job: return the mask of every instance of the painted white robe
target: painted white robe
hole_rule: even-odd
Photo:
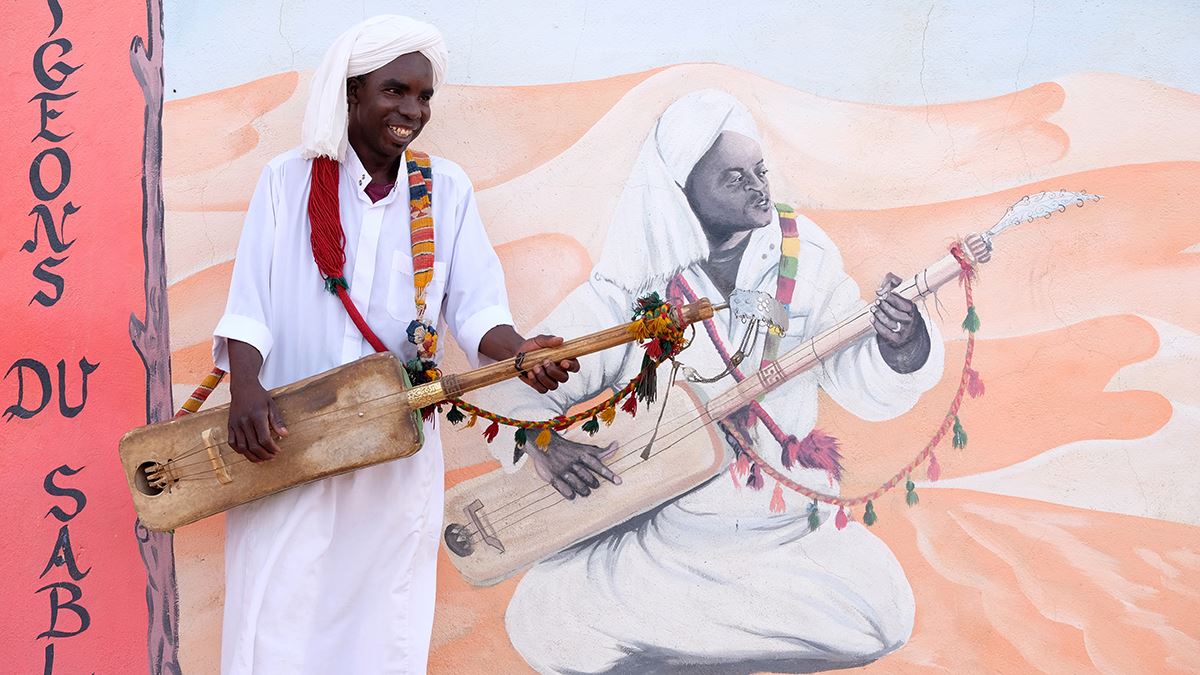
[[[785,489],[786,513],[774,514],[768,509],[775,481],[766,476],[763,490],[739,486],[725,473],[653,511],[536,565],[521,581],[508,609],[506,623],[511,641],[528,663],[542,673],[656,672],[678,668],[686,672],[744,672],[788,666],[821,670],[873,660],[905,643],[911,632],[915,603],[902,569],[886,546],[856,521],[840,532],[829,521],[837,509],[821,504],[822,526],[810,533],[806,516],[811,500]],[[926,319],[933,347],[925,365],[913,374],[897,374],[883,361],[873,334],[765,396],[761,404],[787,433],[803,438],[816,424],[818,385],[844,407],[864,419],[881,420],[906,412],[941,376],[944,352],[936,327]],[[863,306],[857,285],[845,274],[837,248],[817,226],[801,216],[799,268],[782,355]],[[544,419],[634,376],[641,361],[640,348],[610,350],[581,360],[581,372],[549,396],[534,398],[507,384],[500,395],[517,417]],[[635,297],[596,275],[569,296],[537,330],[570,337],[627,322]],[[775,294],[781,234],[777,220],[752,234],[739,269],[737,287]],[[839,489],[822,470],[782,467],[780,446],[760,422],[752,430],[757,454],[807,487],[836,494]],[[701,326],[681,360],[707,376],[721,372],[725,365]],[[747,327],[723,311],[714,318],[728,353],[735,352]],[[719,292],[697,264],[683,270],[683,277],[699,297],[719,298]],[[708,400],[733,384],[731,377],[710,385],[693,385]],[[762,339],[741,366],[744,373],[756,372],[761,358]],[[511,465],[508,447],[496,447],[498,460]],[[622,488],[602,482],[599,492]]]
[[[443,513],[443,454],[436,423],[425,423],[425,446],[414,456],[305,485],[229,511],[226,522],[226,578],[222,654],[223,673],[425,673],[433,618],[436,554]],[[227,337],[253,344],[265,357],[259,380],[268,388],[287,384],[373,353],[336,297],[326,292],[312,255],[307,208],[311,163],[292,151],[271,161],[262,174],[248,210],[234,268],[227,308],[215,331],[214,361],[228,370]],[[427,288],[427,319],[448,327],[475,366],[481,337],[496,325],[511,324],[502,270],[479,218],[472,186],[458,165],[433,157],[433,214],[436,248],[433,280]],[[370,179],[352,149],[342,166],[339,193],[351,297],[379,338],[405,360],[416,355],[404,332],[415,315],[408,193],[403,169],[396,190],[374,205],[363,191]]]

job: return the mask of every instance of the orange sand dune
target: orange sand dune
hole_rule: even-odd
[[[1158,334],[1148,322],[1136,317],[1116,315],[1051,331],[1017,338],[977,341],[973,362],[987,388],[981,399],[967,399],[959,414],[968,435],[968,447],[953,450],[948,437],[936,450],[943,478],[976,473],[1011,465],[1073,441],[1106,438],[1137,438],[1151,435],[1169,420],[1172,408],[1168,400],[1158,393],[1141,391],[1106,391],[1106,387],[1120,368],[1150,358],[1158,349]],[[870,423],[852,416],[823,394],[817,426],[843,441],[846,472],[842,486],[843,494],[852,495],[871,491],[917,454],[939,426],[959,385],[965,342],[947,344],[946,372],[940,384],[924,396],[913,411],[888,422]],[[924,467],[913,476],[917,480],[925,480]]]
[[[1002,336],[1040,331],[1108,314],[1140,313],[1169,321],[1200,333],[1200,312],[1187,290],[1200,288],[1200,257],[1184,251],[1200,241],[1200,211],[1189,195],[1200,182],[1200,163],[1181,162],[1113,167],[1059,177],[971,199],[876,211],[806,211],[807,215],[825,229],[840,247],[849,271],[864,289],[872,289],[889,269],[903,276],[914,273],[944,251],[953,237],[988,228],[1021,196],[1042,190],[1083,189],[1105,196],[1102,201],[1014,228],[997,239],[994,260],[981,268],[975,299],[983,318],[983,336]],[[948,287],[939,294],[951,317],[961,317],[962,294]]]

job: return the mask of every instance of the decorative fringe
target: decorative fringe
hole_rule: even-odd
[[[919,503],[919,498],[915,490],[915,483],[909,478],[905,484],[906,492],[906,502],[909,507],[914,506]]]
[[[872,526],[877,520],[877,516],[874,509],[873,502],[874,501],[868,500],[866,504],[863,518],[863,522],[868,526]]]
[[[523,448],[518,446],[514,447],[513,460],[513,465],[516,465],[519,460],[525,455]]]
[[[929,464],[927,468],[927,476],[929,480],[934,482],[938,481],[940,477],[941,467],[935,454],[931,453]]]
[[[615,418],[616,412],[615,406],[611,406],[600,411],[598,417],[606,426],[611,426]]]
[[[478,419],[478,415],[476,413],[472,413],[466,424],[464,428],[470,428],[474,427]]]
[[[844,508],[839,506],[838,512],[835,516],[835,525],[837,530],[842,530],[847,526],[849,518],[847,513]]]
[[[985,386],[978,371],[968,367],[966,373],[968,379],[967,384],[967,391],[971,398],[977,398],[985,394]]]
[[[630,397],[631,401],[635,399],[651,405],[656,399],[657,393],[657,369],[658,363],[647,353],[643,356],[643,360],[640,373],[641,377],[635,389],[635,396]],[[652,340],[650,344],[657,344],[658,340]]]
[[[515,445],[519,448],[525,446],[527,443],[527,432],[525,428],[517,428],[514,434]]]
[[[544,451],[547,449],[551,441],[551,432],[549,428],[544,428],[538,435],[535,440],[535,442],[538,448]]]
[[[809,507],[808,512],[808,526],[810,531],[814,531],[820,527],[820,518],[817,501],[814,500]]]
[[[484,430],[484,436],[487,442],[490,443],[494,441],[499,432],[499,426],[498,422],[494,421]]]
[[[764,483],[760,467],[755,463],[751,463],[749,467],[749,474],[746,481],[747,486],[755,490],[759,490],[763,487]]]
[[[785,454],[795,453],[788,458],[792,461],[799,463],[802,467],[824,470],[833,479],[841,479],[841,456],[837,439],[815,428],[803,440],[793,443],[795,437],[791,436],[785,444]],[[789,462],[785,460],[785,466],[790,466]]]
[[[746,476],[750,471],[751,467],[748,457],[745,453],[739,453],[736,462],[734,463],[735,473],[738,477]]]
[[[452,425],[456,425],[464,421],[466,418],[465,414],[460,411],[457,406],[452,404],[450,411],[446,414],[446,418]]]
[[[599,421],[595,415],[589,420],[582,425],[582,429],[590,436],[595,435],[599,430],[600,426]]]
[[[628,396],[625,402],[621,407],[621,409],[632,417],[636,417],[637,411],[637,396]]]
[[[980,327],[980,320],[976,312],[974,305],[968,307],[967,314],[962,324],[962,328],[968,332],[975,333],[979,331]]]
[[[960,449],[965,448],[968,439],[965,431],[958,416],[955,414],[953,430],[953,437],[952,444],[954,448]]]
[[[770,512],[778,514],[786,512],[786,505],[783,496],[783,492],[781,484],[776,482],[775,486],[769,506]]]

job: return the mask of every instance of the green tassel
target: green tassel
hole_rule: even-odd
[[[656,400],[657,392],[657,363],[646,353],[643,359],[641,370],[642,377],[635,389],[635,394],[638,400],[647,404],[651,404]]]
[[[906,483],[906,504],[911,507],[919,503],[919,498],[915,490],[915,483],[909,479]]]
[[[453,425],[456,425],[465,420],[466,416],[458,409],[456,405],[452,405],[451,409],[446,415],[447,420]]]
[[[332,294],[337,294],[337,287],[340,287],[348,289],[348,283],[344,277],[327,277],[325,280],[325,287],[326,291]]]
[[[973,305],[968,307],[967,314],[962,324],[963,329],[972,333],[977,332],[980,328],[980,320]]]
[[[957,414],[954,419],[953,434],[953,438],[952,443],[954,448],[960,449],[965,448],[968,439],[965,431]]]
[[[820,521],[819,512],[817,508],[817,504],[814,500],[808,511],[808,524],[810,531],[815,531],[820,525]]]
[[[863,518],[863,522],[868,526],[872,526],[877,521],[877,517],[873,505],[873,501],[869,500],[866,505]]]
[[[582,429],[591,436],[595,434],[599,431],[600,425],[596,416],[594,416],[582,425]]]
[[[527,444],[527,436],[526,429],[522,428],[518,428],[516,431],[514,436],[516,445],[519,449]]]

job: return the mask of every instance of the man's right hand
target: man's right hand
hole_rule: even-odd
[[[270,459],[281,450],[275,441],[280,438],[287,437],[288,433],[276,404],[258,380],[258,375],[263,359],[255,347],[243,342],[229,339],[230,373],[230,389],[231,399],[228,423],[228,443],[232,448],[251,462],[262,462]]]
[[[528,453],[539,476],[548,482],[567,499],[573,499],[577,496],[585,497],[600,486],[598,476],[618,486],[621,482],[620,477],[603,464],[602,460],[612,454],[619,447],[615,441],[606,448],[567,440],[552,431],[550,444],[544,451],[536,447],[531,448]]]

